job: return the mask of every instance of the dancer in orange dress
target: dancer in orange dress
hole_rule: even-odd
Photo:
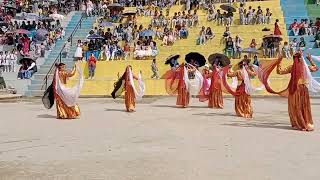
[[[277,18],[276,21],[274,25],[274,35],[282,35],[282,33],[281,33],[279,25],[278,26],[279,21]]]
[[[166,82],[166,90],[169,95],[177,95],[177,99],[176,104],[178,106],[184,108],[188,107],[190,100],[189,84],[189,80],[188,73],[193,73],[198,70],[194,67],[189,64],[182,63],[181,65],[174,70],[170,70],[165,74]]]
[[[61,63],[56,65],[56,69],[52,83],[46,91],[42,99],[44,106],[49,109],[53,106],[55,100],[56,103],[57,115],[57,119],[74,119],[80,117],[80,109],[76,102],[77,99],[80,95],[80,91],[82,87],[84,81],[83,74],[82,70],[79,64],[76,64],[71,72],[66,71],[65,63]],[[68,77],[72,77],[78,72],[79,74],[79,80],[77,84],[73,87],[66,87]]]
[[[132,74],[132,68],[129,64],[129,66],[127,66],[125,71],[123,75],[118,81],[119,82],[115,83],[115,88],[113,92],[111,94],[114,99],[119,96],[120,96],[123,91],[125,92],[124,99],[125,97],[125,101],[126,111],[129,112],[134,112],[135,110],[136,104],[136,100],[137,98],[141,99],[144,94],[145,88],[145,86],[141,78],[141,72],[140,72],[138,77]],[[140,91],[137,91],[134,84],[134,79],[139,81],[139,87]]]
[[[221,75],[221,69],[215,64],[214,63],[211,78],[211,83],[209,93],[209,98],[208,107],[211,108],[215,108],[222,109],[224,105],[222,93],[222,89],[221,84],[222,86]]]
[[[293,64],[283,69],[281,65],[282,60],[282,56],[277,60],[272,62],[264,67],[263,66],[264,71],[259,77],[265,85],[267,91],[271,93],[280,95],[281,96],[288,97],[288,111],[292,128],[297,130],[308,131],[312,131],[314,128],[311,111],[309,92],[310,91],[316,92],[320,91],[320,84],[311,76],[311,72],[314,72],[318,70],[318,68],[314,62],[309,54],[307,58],[311,64],[308,66],[303,57],[302,51],[298,51],[293,57]],[[281,75],[286,74],[291,74],[291,77],[288,86],[285,90],[278,92],[272,90],[267,80],[267,79],[274,68],[277,68],[277,73]]]
[[[212,70],[211,72],[207,70],[206,71],[204,74],[204,84],[200,92],[199,96],[199,100],[202,102],[209,100],[208,101],[208,107],[211,108],[215,108],[222,109],[223,107],[223,100],[221,83],[221,71],[220,67],[218,67],[216,63],[212,65]],[[206,78],[210,78],[210,84],[208,83],[206,83]],[[206,87],[209,86],[208,88]]]
[[[253,114],[253,111],[251,103],[251,97],[250,95],[253,91],[250,80],[250,77],[252,77],[256,75],[256,73],[253,68],[252,66],[248,65],[246,61],[242,61],[238,63],[239,69],[233,72],[230,71],[230,66],[223,69],[224,74],[222,80],[224,88],[231,94],[235,97],[235,109],[237,116],[243,117],[246,118],[252,118]],[[236,77],[238,81],[238,85],[235,91],[229,86],[227,81],[227,77]]]

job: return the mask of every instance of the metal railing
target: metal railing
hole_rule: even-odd
[[[45,90],[48,86],[48,82],[50,74],[52,74],[52,72],[56,64],[57,63],[61,63],[62,61],[62,55],[64,51],[66,45],[65,43],[59,53],[59,54],[52,64],[48,72],[43,80],[45,81],[41,88],[41,90],[43,90],[45,86]],[[83,13],[81,17],[76,26],[70,35],[67,39],[68,41],[70,38],[71,46],[72,46],[73,41],[73,37],[79,28],[81,29],[81,25],[83,20],[85,16],[85,13]]]

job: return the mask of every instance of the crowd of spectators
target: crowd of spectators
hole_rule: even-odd
[[[65,30],[62,28],[61,21],[66,13],[75,8],[74,6],[74,2],[70,0],[66,0],[63,4],[56,1],[37,1],[26,0],[22,1],[6,1],[2,4],[0,4],[0,48],[1,46],[0,55],[0,64],[3,68],[4,73],[9,72],[14,72],[18,69],[18,79],[29,79],[36,71],[34,67],[36,66],[36,59],[40,57],[44,57],[47,51],[51,51],[58,39],[63,39],[65,35]],[[23,58],[30,58],[35,60],[33,62],[19,64],[18,60]],[[20,69],[17,65],[21,64]],[[30,72],[32,68],[34,72]]]

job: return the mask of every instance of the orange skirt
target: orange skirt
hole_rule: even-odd
[[[251,96],[247,94],[246,95],[245,89],[245,85],[243,82],[242,84],[238,86],[236,91],[237,95],[236,97],[235,95],[235,109],[237,116],[243,117],[246,118],[252,118],[253,112],[251,104]]]
[[[67,106],[57,94],[55,97],[56,102],[57,116],[58,119],[74,119],[79,117],[80,115],[80,109],[78,105],[77,105],[70,107]]]
[[[288,110],[291,124],[294,129],[296,129],[306,131],[312,131],[314,128],[314,126],[311,113],[310,99],[308,89],[304,84],[299,84],[301,85],[298,85],[297,89],[294,94],[289,94],[288,99]]]
[[[176,105],[179,106],[181,106],[185,108],[189,105],[190,97],[189,92],[185,89],[187,88],[179,88],[178,93]]]
[[[211,92],[210,92],[209,96],[208,107],[211,108],[217,108],[222,109],[223,107],[223,101],[222,90],[220,89],[215,89]]]
[[[127,88],[125,92],[125,104],[127,112],[133,112],[135,111],[135,107],[136,99],[133,89],[131,86],[127,86]]]

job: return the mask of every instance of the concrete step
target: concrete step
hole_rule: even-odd
[[[26,96],[33,97],[42,97],[43,95],[45,90],[28,90],[25,94]]]

